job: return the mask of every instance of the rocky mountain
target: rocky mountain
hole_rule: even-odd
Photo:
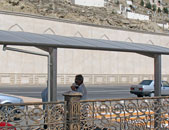
[[[159,27],[156,22],[158,21],[156,20],[161,18],[161,21],[164,22],[169,21],[168,17],[166,14],[162,19],[160,14],[156,13],[157,14],[152,15],[152,19],[149,21],[143,21],[128,19],[123,15],[117,13],[119,9],[119,4],[125,4],[125,0],[122,0],[117,3],[113,1],[112,2],[110,1],[108,5],[105,7],[90,7],[84,6],[74,5],[70,2],[67,0],[55,0],[53,3],[53,0],[5,0],[1,0],[0,3],[0,10],[5,10],[10,11],[21,12],[30,14],[34,14],[46,16],[53,17],[61,19],[65,19],[69,20],[83,23],[87,23],[101,25],[114,27],[126,29],[139,30],[143,31],[156,32],[162,33],[164,32],[163,28]],[[148,14],[146,13],[150,10],[140,5],[140,0],[133,0],[133,4],[135,7],[134,11],[138,13]]]

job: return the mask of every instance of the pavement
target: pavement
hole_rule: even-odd
[[[32,102],[30,103],[35,102],[42,102],[42,99],[36,98],[27,97],[21,96],[16,96],[22,98],[24,102],[25,103],[27,103]]]
[[[11,95],[10,93],[10,96],[18,97],[23,99],[24,103],[28,103],[37,102],[42,102],[42,99],[36,98],[27,97],[23,96]],[[8,95],[9,95],[9,94],[8,93]]]

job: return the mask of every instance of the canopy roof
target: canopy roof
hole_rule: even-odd
[[[154,84],[155,90],[155,96],[160,96],[161,94],[161,54],[164,54],[169,55],[169,48],[162,47],[153,45],[136,43],[131,43],[118,41],[114,41],[97,39],[93,39],[74,37],[70,37],[54,35],[44,34],[39,34],[24,32],[1,31],[0,31],[0,45],[16,45],[29,46],[33,46],[46,50],[46,48],[52,47],[51,48],[49,52],[49,49],[47,50],[49,53],[48,58],[48,89],[48,101],[55,101],[57,96],[56,94],[57,80],[56,82],[57,76],[57,48],[69,48],[76,49],[74,48],[81,49],[101,50],[110,51],[117,51],[130,52],[134,52],[154,58],[154,72],[155,86]],[[36,54],[31,52],[26,51],[26,52],[18,50],[21,52],[33,54]],[[15,48],[14,51],[18,51]]]
[[[25,32],[5,31],[0,30],[0,44],[5,45],[21,45],[28,46],[45,47],[64,48],[72,48],[81,49],[100,50],[110,51],[114,51],[133,52],[140,53],[160,54],[169,54],[169,48],[167,48],[159,46],[146,44],[134,43],[124,42],[118,41],[104,40],[98,39],[94,39],[74,37],[69,37],[56,35],[46,34],[38,34]]]

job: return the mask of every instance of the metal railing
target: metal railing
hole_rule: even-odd
[[[127,99],[99,100],[90,100],[81,102],[81,119],[80,121],[82,125],[81,128],[84,130],[87,128],[94,129],[103,130],[156,130],[169,129],[169,97],[155,97],[153,98],[137,98]]]
[[[65,102],[53,102],[49,103],[33,103],[15,104],[5,104],[0,106],[0,122],[6,124],[3,126],[0,125],[0,129],[5,129],[9,130],[8,128],[12,129],[10,130],[16,130],[14,129],[21,130],[34,130],[38,129],[39,130],[44,129],[44,127],[48,127],[46,128],[51,130],[55,129],[58,130],[66,128],[65,125],[66,114],[65,109]],[[12,126],[13,128],[13,129],[11,128]]]
[[[45,126],[49,130],[165,130],[169,129],[169,97],[164,97],[142,98],[117,99],[95,100],[88,100],[80,101],[80,98],[77,99],[77,95],[73,96],[72,95],[63,102],[38,103],[11,104],[0,105],[0,128],[10,128],[14,130],[43,130]],[[1,123],[5,123],[5,125],[1,127]]]

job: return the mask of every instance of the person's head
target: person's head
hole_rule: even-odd
[[[75,78],[75,82],[78,86],[79,85],[83,83],[83,77],[80,73],[79,75],[76,75]]]

